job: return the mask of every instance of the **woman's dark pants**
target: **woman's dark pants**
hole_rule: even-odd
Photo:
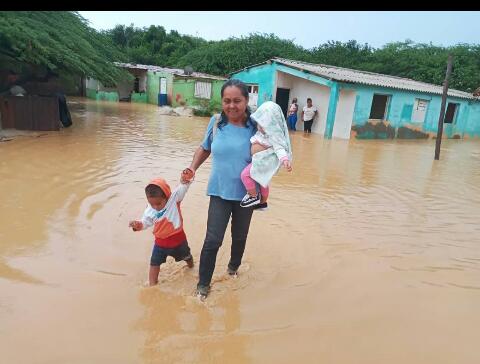
[[[231,256],[228,266],[232,270],[236,271],[240,266],[245,248],[246,241],[253,211],[253,208],[246,208],[240,207],[240,201],[225,200],[216,196],[211,196],[208,213],[207,230],[205,240],[201,252],[199,268],[199,279],[198,286],[209,286],[211,282],[212,277],[215,267],[217,252],[222,244],[228,223],[231,216],[231,233],[232,237]]]

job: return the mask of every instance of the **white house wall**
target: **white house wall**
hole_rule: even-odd
[[[293,87],[294,80],[295,78],[288,74],[281,72],[277,72],[276,85],[274,92],[274,99],[276,96],[276,91],[277,87],[281,88],[290,89]]]
[[[349,90],[341,89],[340,92],[336,112],[335,122],[334,123],[332,137],[336,138],[345,139],[350,139],[350,136],[356,99],[356,92],[353,90]]]
[[[306,104],[307,97],[312,99],[312,104],[318,108],[318,114],[312,126],[312,132],[324,135],[330,94],[330,90],[328,87],[281,72],[277,72],[277,81],[275,91],[277,87],[286,88],[290,88],[289,101],[289,105],[294,97],[297,97],[299,109],[298,115],[297,130],[303,130],[303,122],[300,121],[301,117],[301,112]]]

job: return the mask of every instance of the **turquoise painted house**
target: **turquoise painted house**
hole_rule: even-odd
[[[386,138],[398,138],[405,139],[420,138],[425,139],[436,136],[441,105],[443,87],[409,79],[320,64],[314,64],[279,58],[273,58],[265,62],[247,67],[231,74],[231,78],[240,79],[250,86],[250,106],[255,108],[265,101],[272,100],[279,104],[285,113],[294,96],[298,99],[300,121],[300,112],[306,104],[306,99],[311,98],[319,113],[313,123],[312,132],[320,134],[327,138],[349,139],[353,137],[361,139]],[[480,137],[480,97],[449,88],[445,114],[443,136],[449,138],[457,138]],[[298,121],[297,130],[303,130],[303,123]]]

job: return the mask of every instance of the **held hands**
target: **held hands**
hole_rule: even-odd
[[[133,231],[138,231],[142,230],[143,226],[142,222],[140,221],[130,221],[129,223],[129,227],[131,227]]]
[[[185,184],[190,182],[194,179],[195,173],[196,172],[189,168],[187,168],[182,171],[180,179],[181,183]]]
[[[287,159],[285,159],[282,163],[284,168],[287,169],[288,172],[291,172],[292,170],[291,162]]]

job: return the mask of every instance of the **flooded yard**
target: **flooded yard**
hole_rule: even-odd
[[[435,141],[361,141],[325,140],[316,135],[291,134],[294,161],[292,174],[282,170],[272,181],[268,212],[254,212],[243,263],[236,279],[225,275],[230,250],[229,229],[218,256],[211,294],[204,304],[193,297],[198,275],[198,264],[191,270],[169,259],[161,269],[159,287],[145,288],[153,239],[151,229],[134,234],[128,227],[128,221],[140,217],[145,207],[144,185],[155,176],[162,176],[175,187],[181,170],[188,165],[203,136],[209,118],[164,116],[155,105],[99,102],[73,97],[69,104],[73,119],[73,127],[34,138],[22,137],[0,145],[0,363],[17,363],[390,363],[479,363],[480,291],[480,140],[444,140],[439,161],[433,161]],[[210,168],[209,159],[198,171],[196,178],[182,204],[185,230],[197,264],[206,228],[208,198],[205,194]]]

